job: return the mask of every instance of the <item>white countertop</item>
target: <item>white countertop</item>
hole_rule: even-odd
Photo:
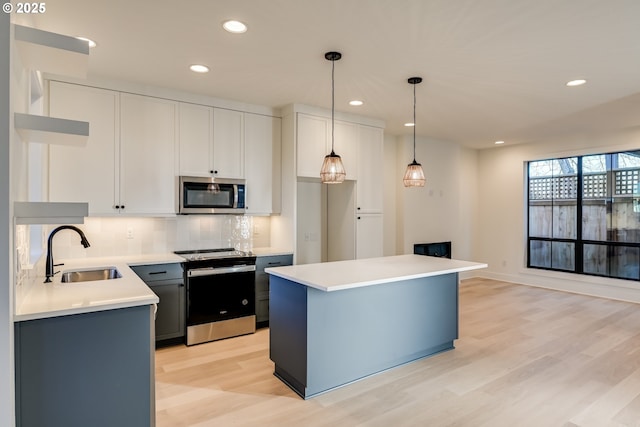
[[[287,266],[264,269],[267,273],[324,291],[336,291],[398,281],[487,268],[488,264],[411,254],[376,258]]]
[[[129,266],[138,265],[183,262],[183,258],[172,253],[165,254],[141,255],[120,257],[86,258],[59,260],[53,260],[57,263],[61,262],[65,264],[55,268],[61,272],[55,275],[51,283],[44,283],[45,276],[39,276],[32,278],[28,284],[22,284],[29,286],[29,291],[19,299],[20,292],[16,294],[16,306],[14,321],[21,321],[92,312],[143,305],[156,304],[159,300],[155,294],[135,273]],[[116,267],[121,274],[121,278],[116,279],[69,283],[61,283],[61,273],[69,270],[108,267]]]
[[[279,248],[267,247],[262,247],[258,248],[253,248],[251,252],[259,257],[264,256],[288,255],[293,254],[293,251]]]

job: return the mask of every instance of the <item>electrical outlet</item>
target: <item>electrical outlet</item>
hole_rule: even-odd
[[[133,239],[134,237],[134,233],[133,228],[129,227],[127,230],[126,235],[127,239]]]

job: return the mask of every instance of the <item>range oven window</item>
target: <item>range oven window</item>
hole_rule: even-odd
[[[221,273],[226,269],[213,269],[211,276],[206,274],[188,277],[187,284],[187,322],[188,326],[196,325],[253,315],[255,311],[255,271]]]

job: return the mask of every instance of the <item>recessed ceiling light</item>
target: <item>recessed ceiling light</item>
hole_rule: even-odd
[[[209,72],[210,69],[207,66],[199,64],[194,64],[190,66],[190,70],[194,72],[200,73],[204,73]]]
[[[578,86],[582,85],[586,83],[586,80],[584,79],[575,79],[577,80],[573,80],[566,83],[566,86],[572,87],[574,86]]]
[[[223,28],[227,31],[231,33],[243,33],[247,31],[247,26],[243,23],[239,21],[235,20],[228,20],[223,23]]]
[[[407,127],[411,127],[415,126],[415,124],[411,122],[407,123],[406,123],[403,125]]]
[[[505,141],[495,141],[495,145],[501,145],[505,143]]]
[[[361,106],[363,105],[363,101],[359,100],[353,100],[349,102],[349,105],[354,106]]]
[[[76,39],[81,40],[88,42],[90,48],[93,48],[97,46],[96,42],[92,40],[85,37],[76,37]]]

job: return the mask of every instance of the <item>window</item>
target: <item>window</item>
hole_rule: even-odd
[[[528,234],[527,267],[538,268],[634,280],[640,280],[640,151],[624,152],[533,161],[528,163]]]

